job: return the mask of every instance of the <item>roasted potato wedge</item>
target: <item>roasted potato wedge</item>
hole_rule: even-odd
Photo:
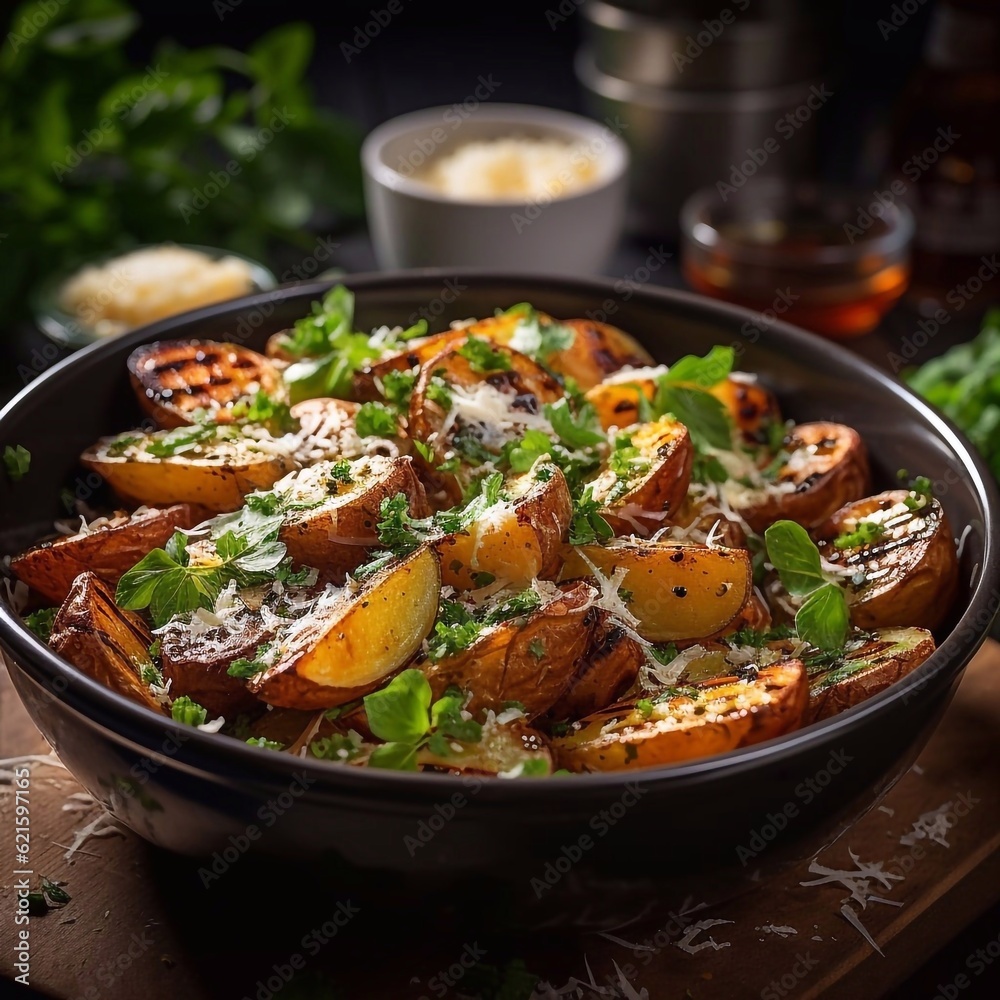
[[[832,565],[854,574],[848,586],[847,597],[853,624],[864,629],[911,625],[933,629],[942,624],[949,612],[957,590],[959,571],[954,539],[944,511],[937,499],[920,497],[906,490],[893,490],[843,506],[814,533],[822,556]]]
[[[638,368],[654,364],[652,357],[632,336],[613,326],[585,319],[562,320],[560,324],[574,331],[574,341],[570,346],[551,355],[545,362],[547,367],[558,374],[572,378],[580,389],[585,391],[599,384],[608,375],[627,367]]]
[[[874,637],[859,648],[853,649],[837,662],[812,672],[809,680],[810,692],[806,723],[814,722],[837,714],[884,690],[901,679],[925,661],[936,648],[932,633],[922,628],[879,629]]]
[[[481,743],[466,744],[464,749],[443,757],[434,755],[427,747],[420,751],[417,758],[418,766],[425,770],[446,771],[454,774],[491,776],[502,775],[509,778],[518,777],[529,763],[532,768],[532,776],[543,776],[551,773],[553,768],[551,752],[543,734],[517,721],[501,725],[489,720],[484,726]]]
[[[560,576],[564,580],[592,575],[591,565],[607,580],[614,578],[616,588],[627,593],[626,608],[637,621],[635,628],[644,638],[656,642],[671,642],[714,634],[729,625],[741,612],[752,592],[751,558],[746,550],[616,538],[604,546],[595,544],[564,549],[564,562]]]
[[[141,407],[163,428],[173,428],[194,423],[192,415],[195,410],[208,410],[212,420],[222,423],[233,419],[233,407],[239,402],[252,400],[259,391],[274,399],[284,399],[285,393],[280,373],[266,357],[241,345],[203,341],[169,341],[142,345],[128,357],[127,365],[132,385]]]
[[[163,509],[141,508],[132,515],[123,512],[91,522],[84,531],[33,547],[12,559],[11,570],[21,580],[50,603],[59,604],[66,598],[75,579],[82,573],[90,571],[114,586],[122,576],[152,550],[163,546],[177,529],[189,529],[211,516],[209,511],[191,504],[177,504]]]
[[[550,429],[541,413],[543,405],[563,399],[563,389],[552,375],[525,355],[498,345],[494,349],[502,367],[478,372],[471,361],[460,353],[462,347],[449,348],[423,365],[410,399],[408,427],[410,436],[425,443],[430,450],[430,460],[421,455],[419,459],[423,474],[433,493],[442,493],[454,503],[461,501],[464,488],[481,472],[483,462],[500,453],[507,440],[520,437],[529,426]],[[443,379],[450,391],[450,407],[447,411],[433,397],[432,387],[436,378]],[[458,460],[456,471],[441,471],[439,466],[451,459]]]
[[[752,375],[736,371],[727,378],[707,390],[724,404],[734,424],[747,443],[760,443],[765,439],[769,425],[782,420],[777,398]],[[653,400],[656,386],[655,377],[666,370],[662,368],[635,369],[634,379],[631,372],[623,371],[594,386],[586,392],[586,399],[592,403],[605,430],[615,427],[622,428],[641,421],[640,399]]]
[[[395,458],[373,456],[352,460],[347,469],[327,460],[289,474],[275,484],[274,490],[295,507],[287,516],[279,535],[295,565],[315,567],[327,579],[342,583],[346,574],[365,562],[378,540],[377,529],[381,501],[402,492],[406,496],[412,516],[425,517],[430,513],[423,487],[409,457]]]
[[[248,691],[245,679],[229,676],[227,670],[234,661],[240,658],[252,660],[259,646],[269,640],[273,635],[258,615],[241,614],[234,627],[207,624],[196,630],[184,623],[170,625],[159,633],[161,668],[164,678],[170,680],[171,698],[186,695],[206,709],[210,719],[221,715],[231,720],[238,714],[252,709],[259,701]]]
[[[561,547],[572,517],[572,502],[565,478],[559,469],[544,457],[536,461],[529,471],[508,480],[504,489],[507,499],[489,508],[481,518],[463,531],[447,535],[435,544],[441,556],[443,583],[459,590],[476,589],[478,575],[485,573],[521,588],[528,587],[534,578],[552,576],[558,569],[561,559]]]
[[[312,613],[276,639],[277,650],[271,667],[248,682],[251,692],[268,703],[298,709],[331,708],[359,697],[380,685],[414,656],[434,623],[440,594],[440,573],[438,555],[428,546],[424,546],[372,575],[356,588],[334,590]]]
[[[379,387],[382,378],[391,371],[409,371],[418,368],[441,353],[466,341],[470,333],[490,339],[488,330],[481,328],[486,325],[478,323],[471,326],[452,330],[411,341],[407,350],[369,363],[353,375],[352,398],[363,401],[380,399],[382,395]]]
[[[735,425],[747,444],[766,443],[769,426],[783,422],[777,397],[757,380],[756,376],[741,372],[735,372],[708,390],[725,405]]]
[[[792,660],[760,671],[755,680],[741,681],[734,677],[720,678],[697,686],[689,692],[654,704],[647,714],[633,702],[613,706],[582,721],[574,733],[552,742],[557,765],[573,771],[606,771],[671,764],[719,754],[784,735],[802,725],[808,702],[808,686],[804,666],[798,661]]]
[[[785,447],[790,457],[776,474],[774,488],[756,491],[734,506],[754,531],[761,533],[771,524],[780,519],[794,520],[809,529],[819,526],[835,511],[845,504],[865,496],[870,490],[870,472],[867,451],[858,433],[850,427],[830,422],[797,424],[790,433]]]
[[[595,712],[620,698],[635,680],[645,660],[645,654],[641,645],[629,635],[626,629],[605,612],[599,612],[597,622],[588,648],[577,662],[575,671],[566,689],[547,714],[554,720],[577,720]]]
[[[114,588],[93,573],[83,573],[75,580],[65,601],[54,619],[49,645],[56,653],[90,678],[154,711],[165,712],[165,707],[153,695],[148,684],[141,679],[142,668],[153,666],[149,651],[153,638],[143,619],[131,612],[120,609],[115,603]]]
[[[200,505],[215,513],[235,511],[242,506],[246,495],[256,490],[266,490],[297,465],[292,456],[278,447],[266,448],[253,438],[241,436],[207,438],[173,453],[159,455],[155,452],[174,449],[167,435],[183,433],[182,428],[149,434],[133,433],[102,439],[81,455],[81,463],[104,478],[115,493],[125,501],[139,505],[166,506],[183,503]]]
[[[597,593],[588,583],[580,583],[553,594],[531,613],[485,629],[468,648],[435,661],[427,660],[420,664],[436,697],[441,697],[450,685],[473,692],[467,707],[474,715],[484,710],[501,711],[506,701],[522,702],[528,720],[543,714],[558,700],[574,677],[579,659],[588,647],[599,614],[592,606]]]
[[[618,466],[604,469],[592,483],[593,498],[603,505],[601,512],[617,535],[633,534],[646,537],[663,527],[667,519],[681,508],[689,486],[694,451],[687,428],[669,416],[654,422],[638,425],[625,431],[636,454],[627,461],[620,458],[629,452],[618,449],[612,454],[620,460]]]

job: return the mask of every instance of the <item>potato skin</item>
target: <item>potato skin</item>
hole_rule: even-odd
[[[735,425],[747,444],[764,443],[769,425],[783,421],[777,397],[754,377],[745,373],[734,373],[708,391],[725,405]]]
[[[958,587],[959,569],[954,541],[947,517],[940,503],[933,498],[920,510],[900,514],[894,518],[886,536],[859,548],[839,550],[833,544],[837,537],[854,529],[858,519],[900,504],[911,494],[905,490],[889,491],[848,504],[836,511],[814,534],[823,557],[835,565],[863,571],[867,581],[859,586],[849,584],[847,593],[852,622],[862,629],[915,625],[934,630],[944,622],[951,610]]]
[[[449,348],[427,361],[421,368],[410,398],[408,432],[411,437],[427,444],[431,450],[430,461],[418,453],[417,461],[430,496],[442,495],[453,504],[461,502],[464,487],[470,482],[479,467],[466,465],[457,473],[441,472],[437,467],[445,461],[451,446],[451,437],[441,439],[448,413],[427,395],[431,381],[438,374],[451,386],[469,390],[484,383],[513,399],[520,399],[526,412],[539,412],[546,403],[554,403],[564,396],[563,389],[552,375],[526,355],[500,345],[495,349],[507,356],[510,368],[482,373],[474,371],[469,361],[459,353],[459,346]]]
[[[572,518],[572,501],[567,483],[561,471],[542,458],[530,470],[514,480],[511,489],[515,496],[505,516],[445,537],[435,544],[442,562],[442,582],[459,590],[476,589],[476,574],[486,573],[522,588],[529,586],[534,578],[551,578],[558,570],[561,560],[561,547]],[[547,480],[538,479],[538,473],[543,469],[551,474]]]
[[[153,638],[148,627],[138,615],[117,607],[114,600],[114,588],[89,571],[77,577],[54,620],[49,645],[59,655],[83,673],[107,687],[161,714],[166,710],[152,695],[147,684],[142,682],[140,672],[143,666],[153,664],[148,653]]]
[[[753,377],[741,372],[734,372],[729,377],[707,390],[723,403],[734,423],[747,443],[761,443],[769,424],[781,420],[780,407],[774,394]],[[655,392],[655,380],[639,372],[634,382],[612,380],[595,385],[586,392],[586,398],[594,407],[604,429],[608,431],[612,426],[623,428],[640,421],[640,397],[652,402]]]
[[[257,452],[251,454],[232,447],[218,450],[212,459],[204,459],[192,454],[182,454],[160,459],[136,460],[123,456],[110,456],[106,448],[115,439],[109,438],[99,442],[81,455],[81,463],[104,478],[115,493],[125,501],[136,505],[165,506],[184,503],[200,505],[215,513],[233,512],[243,506],[245,496],[253,491],[270,489],[276,481],[296,466],[293,459],[286,455]]]
[[[681,695],[657,706],[648,718],[635,709],[634,703],[625,702],[583,719],[579,731],[552,742],[557,765],[573,771],[601,771],[631,769],[677,763],[719,754],[784,735],[801,726],[807,709],[808,691],[805,668],[800,661],[792,660],[761,670],[754,681],[743,683],[732,677],[719,678],[697,685],[692,696]]]
[[[216,422],[230,422],[232,406],[241,399],[253,398],[259,390],[273,398],[284,399],[284,388],[279,372],[266,357],[248,348],[236,344],[194,340],[157,342],[140,346],[128,358],[127,365],[133,389],[141,407],[164,429],[193,424],[192,413],[197,409],[208,409]]]
[[[654,642],[673,642],[713,634],[729,625],[741,612],[752,591],[752,573],[749,552],[741,549],[713,548],[692,544],[619,539],[604,545],[586,545],[575,548],[564,547],[564,563],[559,577],[564,580],[592,575],[584,555],[604,577],[609,577],[620,567],[626,570],[620,587],[632,593],[627,608],[638,620],[637,633]]]
[[[617,535],[636,535],[646,537],[663,527],[667,520],[682,507],[690,482],[694,451],[688,430],[683,424],[666,417],[657,421],[640,425],[630,431],[632,443],[650,464],[649,470],[620,498],[611,502],[600,512]],[[606,498],[617,483],[616,474],[609,469],[599,475],[593,484],[593,495],[599,502]]]
[[[740,507],[738,511],[754,531],[760,533],[777,520],[790,518],[808,529],[816,528],[841,506],[866,495],[870,489],[870,472],[867,451],[861,438],[853,428],[830,422],[796,424],[789,436],[788,451],[810,449],[809,459],[791,466],[786,465],[777,474],[776,483],[793,483],[796,491],[774,495],[762,493],[751,503]]]
[[[427,544],[371,576],[355,591],[346,591],[326,607],[316,611],[278,654],[272,667],[248,681],[250,692],[270,704],[297,709],[327,709],[350,702],[380,686],[415,655],[426,635],[430,632],[437,612],[440,593],[440,570],[438,556]]]
[[[562,325],[571,328],[575,334],[574,342],[566,349],[555,353],[547,359],[546,364],[551,370],[574,379],[581,390],[585,391],[600,383],[606,376],[627,367],[644,367],[654,364],[652,357],[632,336],[613,326],[586,319],[571,319],[562,321]]]
[[[330,498],[319,506],[291,514],[280,529],[279,540],[284,543],[295,567],[308,566],[319,570],[323,579],[342,584],[345,576],[367,560],[373,547],[378,545],[377,527],[382,500],[402,493],[408,498],[411,515],[424,518],[430,511],[422,484],[409,457],[390,459],[376,456],[362,462],[371,468],[372,473],[355,488]],[[290,477],[276,483],[276,489],[289,482]]]
[[[576,664],[575,672],[566,689],[547,714],[554,720],[577,720],[589,715],[616,701],[633,684],[646,657],[641,645],[628,635],[627,631],[606,613],[600,612],[590,644]]]
[[[178,504],[162,509],[153,509],[123,523],[95,529],[91,532],[69,536],[35,546],[12,559],[10,568],[17,577],[49,602],[59,604],[65,600],[75,579],[82,573],[91,571],[111,585],[116,585],[120,577],[154,549],[163,547],[177,528],[190,529],[211,516],[209,511],[191,504]]]
[[[170,695],[174,698],[185,694],[206,709],[210,719],[222,715],[231,720],[238,714],[252,709],[259,701],[248,691],[246,680],[227,675],[228,667],[238,658],[252,659],[258,647],[270,638],[270,633],[258,618],[248,616],[239,632],[231,632],[223,626],[212,629],[194,639],[185,625],[177,625],[160,634],[161,669],[165,679],[171,679]]]
[[[813,675],[810,679],[809,705],[805,725],[830,717],[858,704],[896,683],[926,660],[936,649],[932,634],[925,629],[913,628],[880,630],[870,642],[846,655],[843,662]]]
[[[489,709],[500,711],[505,701],[520,701],[525,707],[525,715],[530,720],[546,712],[559,698],[573,679],[579,659],[587,649],[599,614],[592,604],[597,592],[588,584],[581,583],[568,588],[521,621],[514,619],[486,631],[467,649],[436,662],[426,661],[419,664],[430,684],[435,697],[441,697],[451,684],[473,693],[467,709],[474,714]],[[540,658],[531,650],[540,644],[544,651]]]

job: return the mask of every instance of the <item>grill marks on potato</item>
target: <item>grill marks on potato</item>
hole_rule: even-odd
[[[832,515],[815,533],[820,552],[830,564],[855,571],[847,590],[853,624],[866,629],[907,625],[933,629],[941,625],[948,613],[958,585],[958,562],[950,526],[938,500],[928,499],[923,507],[913,510],[905,509],[906,501],[914,502],[912,494],[904,490],[894,490],[848,504]],[[856,531],[859,523],[873,520],[882,525],[883,534],[867,544],[837,550],[835,542],[838,537]]]
[[[156,343],[139,347],[128,359],[128,369],[141,404],[163,427],[174,427],[193,422],[192,414],[199,409],[207,409],[217,421],[226,422],[235,402],[253,397],[259,390],[273,396],[281,390],[282,383],[278,372],[267,358],[245,347],[226,343],[178,341]]]
[[[693,686],[689,691],[644,709],[633,701],[609,708],[584,719],[574,733],[553,742],[557,765],[575,771],[602,771],[676,763],[718,754],[780,736],[800,726],[808,705],[808,687],[805,668],[799,660],[791,660],[760,671],[755,679],[746,682],[733,677],[720,678]]]

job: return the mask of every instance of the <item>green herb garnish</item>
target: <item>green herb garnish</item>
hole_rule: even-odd
[[[204,724],[207,718],[207,710],[187,696],[183,695],[173,700],[171,707],[171,717],[175,722],[192,726],[198,726]]]
[[[29,471],[31,459],[31,453],[21,445],[12,446],[8,444],[4,450],[3,459],[7,475],[12,482],[19,482]]]
[[[506,352],[499,350],[487,340],[472,336],[462,346],[458,348],[457,353],[467,360],[472,371],[482,375],[491,371],[511,370],[511,358]]]
[[[48,608],[38,610],[24,616],[23,621],[27,628],[33,632],[40,640],[47,643],[50,639],[53,624],[59,608]]]
[[[371,401],[362,404],[357,413],[355,420],[355,424],[358,435],[363,438],[370,437],[390,437],[399,433],[397,414],[385,404],[375,401]]]
[[[398,675],[384,688],[364,697],[364,703],[369,726],[374,735],[387,742],[373,750],[369,760],[370,766],[404,770],[417,770],[417,754],[425,747],[438,756],[447,756],[452,753],[451,742],[478,743],[483,736],[480,723],[462,717],[463,696],[447,694],[433,703],[430,685],[422,671],[408,668]]]
[[[823,573],[818,549],[802,526],[789,520],[781,520],[770,526],[765,533],[765,541],[769,560],[778,572],[782,583],[790,595],[805,599],[796,614],[795,625],[798,637],[824,651],[843,647],[851,623],[845,593],[837,584],[829,582]]]

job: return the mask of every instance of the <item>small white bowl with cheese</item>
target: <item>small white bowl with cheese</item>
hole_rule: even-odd
[[[393,119],[372,130],[361,147],[369,225],[378,261],[383,268],[470,267],[583,274],[599,272],[619,239],[624,221],[629,151],[610,125],[549,108],[509,104],[482,104],[470,112],[461,105],[430,108]]]

